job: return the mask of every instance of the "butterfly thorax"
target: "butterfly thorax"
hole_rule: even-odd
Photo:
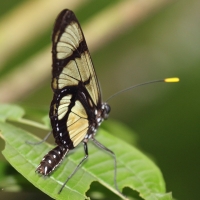
[[[85,139],[88,139],[95,135],[98,128],[104,120],[106,120],[109,116],[109,114],[111,109],[109,105],[110,104],[108,104],[104,102],[102,103],[101,104],[101,105],[99,109],[95,109],[94,114],[93,122],[90,125],[87,135],[86,134]]]

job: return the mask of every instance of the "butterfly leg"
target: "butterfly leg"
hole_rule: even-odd
[[[76,167],[74,170],[64,183],[58,193],[59,194],[60,194],[64,187],[71,178],[77,171],[81,165],[88,157],[88,152],[87,141],[83,141],[84,148],[85,154],[85,156],[84,157]]]
[[[41,141],[37,142],[26,141],[25,140],[26,144],[34,145],[38,145],[46,141],[50,135],[51,135],[52,131],[48,133]]]
[[[117,179],[117,162],[115,153],[106,147],[95,139],[94,136],[91,138],[94,144],[98,147],[106,151],[112,155],[114,159],[114,181],[115,187],[118,192],[124,196],[121,192],[118,187],[116,177]]]

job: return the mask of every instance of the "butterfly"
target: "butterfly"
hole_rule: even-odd
[[[36,172],[45,176],[49,175],[61,162],[68,152],[83,142],[84,146],[85,155],[78,165],[63,185],[59,192],[60,193],[69,179],[73,176],[80,166],[88,157],[88,149],[87,144],[90,139],[99,147],[109,152],[114,155],[115,163],[115,174],[114,180],[116,189],[118,190],[116,179],[116,158],[114,153],[96,140],[95,135],[98,128],[104,120],[108,118],[111,109],[109,105],[102,101],[99,83],[82,30],[80,25],[75,15],[71,10],[65,9],[58,16],[55,23],[52,36],[52,58],[53,62],[52,67],[52,79],[51,86],[54,94],[52,102],[51,102],[49,115],[51,123],[53,136],[54,136],[57,146],[46,154],[43,158],[36,170]]]
[[[69,151],[75,148],[82,142],[84,146],[85,155],[74,170],[68,177],[62,186],[58,193],[60,193],[70,178],[74,175],[81,165],[88,157],[88,149],[87,144],[90,139],[92,140],[94,144],[113,155],[115,167],[114,170],[114,182],[116,190],[123,195],[119,190],[116,179],[117,171],[117,165],[115,153],[109,149],[95,139],[95,135],[102,122],[107,119],[111,110],[109,104],[102,101],[100,86],[90,55],[81,27],[75,15],[71,10],[66,9],[61,11],[56,20],[55,23],[52,36],[52,80],[51,85],[54,95],[50,107],[49,117],[51,122],[52,130],[49,134],[53,133],[57,146],[46,154],[35,171],[45,176],[47,176],[56,169]],[[177,82],[180,80],[177,77],[151,81],[132,86],[124,90],[118,92],[111,96],[107,101],[113,97],[121,93],[139,86],[160,82]]]

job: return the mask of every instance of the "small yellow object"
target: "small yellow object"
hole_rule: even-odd
[[[168,78],[164,79],[164,82],[179,82],[180,79],[176,77],[172,78]]]

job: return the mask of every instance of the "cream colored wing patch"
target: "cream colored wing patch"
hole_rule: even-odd
[[[88,69],[86,69],[90,72],[88,72],[90,75],[90,84],[86,85],[86,87],[92,99],[96,105],[97,105],[97,104],[99,100],[100,97],[101,99],[100,92],[101,94],[99,83],[97,79],[97,77],[94,69],[93,64],[91,60],[90,56],[88,52],[85,52],[85,56]]]
[[[74,147],[78,145],[83,139],[87,133],[88,127],[89,127],[89,123],[87,119],[81,118],[79,118],[75,123],[71,124],[68,128],[70,138],[73,142]],[[73,113],[70,113],[70,115],[73,115]],[[68,116],[71,117],[73,116]]]
[[[61,36],[58,43],[57,44],[56,51],[57,49],[57,59],[65,59],[74,53],[72,52],[75,51],[78,47],[80,43],[83,39],[83,38],[79,25],[75,22],[71,22],[65,29],[65,30]]]
[[[77,100],[75,103],[75,106],[73,107],[71,111],[76,114],[82,118],[87,118],[87,115],[85,110],[83,106],[80,101]]]
[[[69,115],[67,123],[68,130],[70,138],[73,142],[74,147],[78,145],[83,139],[87,133],[88,127],[89,127],[89,123],[88,121],[86,112],[82,104],[77,100]]]
[[[86,85],[86,87],[94,103],[97,105],[97,104],[99,97],[100,94],[98,81],[94,70],[93,64],[90,57],[89,53],[86,51],[81,54],[81,58],[76,58],[75,61],[77,69],[80,75],[80,80],[83,82],[90,80],[89,84]],[[77,78],[79,78],[78,75]]]
[[[72,95],[66,95],[68,96],[64,96],[60,101],[58,109],[58,119],[61,120],[66,114],[68,110],[68,107],[71,101]]]
[[[78,81],[82,80],[81,79],[77,66],[74,60],[71,60],[63,69],[58,78],[58,83],[57,88],[60,89],[61,89],[67,86],[78,85]]]

